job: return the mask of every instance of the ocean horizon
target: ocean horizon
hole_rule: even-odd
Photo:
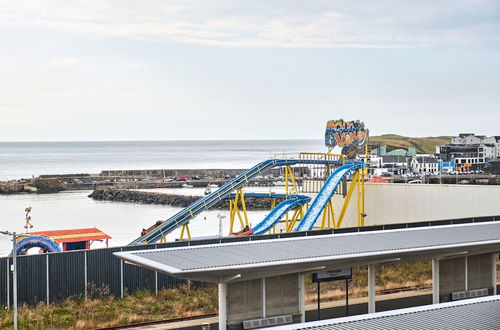
[[[259,162],[279,154],[315,151],[319,152],[327,150],[322,139],[257,139],[253,140],[179,140],[111,141],[16,141],[0,142],[0,181],[33,177],[50,174],[62,174],[99,173],[104,170],[153,169],[214,168],[231,168],[244,169],[252,166]]]

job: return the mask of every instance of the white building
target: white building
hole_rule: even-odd
[[[492,136],[484,139],[484,143],[488,145],[492,145],[493,149],[494,149],[493,152],[491,152],[492,157],[495,158],[500,158],[500,136]],[[486,152],[486,155],[491,154],[488,152]]]
[[[437,159],[433,157],[417,155],[417,156],[412,157],[410,164],[410,166],[412,170],[412,172],[417,173],[437,173],[438,171],[438,163]]]
[[[485,142],[483,141],[486,137],[487,136],[480,135],[476,136],[475,134],[471,133],[461,133],[457,136],[452,137],[451,144],[460,144],[464,145],[475,144],[481,144]]]

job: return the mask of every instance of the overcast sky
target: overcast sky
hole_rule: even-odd
[[[364,120],[372,135],[395,133],[411,136],[455,135],[461,131],[500,136],[500,2],[496,0],[405,1],[263,0],[178,1],[42,0],[0,0],[0,141],[39,140],[129,140],[322,138],[327,119]]]

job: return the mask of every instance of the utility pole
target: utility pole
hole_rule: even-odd
[[[13,325],[13,329],[16,330],[18,329],[18,323],[17,300],[17,261],[16,254],[17,256],[16,247],[16,241],[18,237],[26,237],[31,235],[19,234],[19,235],[14,232],[4,231],[0,231],[0,234],[12,236],[13,246],[12,244],[13,249],[12,251],[13,263],[11,269],[13,276],[13,312],[14,316]]]

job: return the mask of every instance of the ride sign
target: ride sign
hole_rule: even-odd
[[[340,280],[351,279],[352,277],[352,268],[345,268],[347,269],[342,269],[328,270],[315,273],[312,274],[312,279],[313,283],[325,282],[330,281]]]
[[[325,145],[331,148],[337,146],[342,147],[351,145],[355,145],[357,148],[361,148],[366,145],[369,139],[369,131],[365,128],[365,124],[358,120],[354,121],[346,122],[342,119],[338,120],[331,120],[327,122],[326,130],[325,135]]]

